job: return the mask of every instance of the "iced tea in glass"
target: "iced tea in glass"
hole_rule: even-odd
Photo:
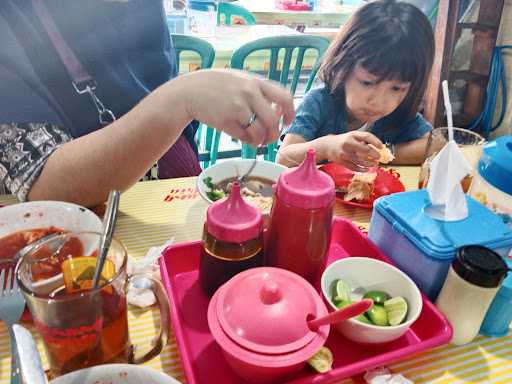
[[[427,187],[430,171],[430,165],[434,157],[438,154],[448,141],[448,127],[440,127],[432,130],[429,134],[425,150],[425,159],[420,170],[418,185],[419,189]],[[477,133],[466,129],[453,127],[454,136],[454,140],[458,145],[466,159],[474,170],[475,170],[481,155],[485,139]],[[462,189],[466,194],[472,182],[472,174],[468,174],[461,182]]]
[[[91,232],[78,234],[68,233],[50,239],[22,258],[18,264],[17,273],[18,282],[27,301],[36,328],[44,342],[52,376],[57,376],[80,369],[104,363],[120,363],[135,362],[128,332],[126,293],[128,279],[126,269],[127,251],[119,241],[113,238],[101,275],[98,287],[93,288],[92,283],[100,234]],[[162,327],[167,325],[168,304],[161,285],[155,292],[161,306]],[[150,355],[155,356],[155,350],[151,350]],[[159,342],[160,350],[163,343]]]

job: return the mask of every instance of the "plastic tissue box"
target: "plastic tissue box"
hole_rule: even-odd
[[[443,284],[457,248],[471,244],[485,246],[506,257],[512,247],[512,229],[503,222],[502,218],[491,211],[470,196],[466,196],[468,208],[468,217],[458,221],[443,221],[433,218],[426,213],[425,208],[431,205],[427,191],[423,189],[384,196],[375,201],[369,229],[369,238],[402,270],[411,277],[422,291],[428,296],[431,301],[435,301]]]

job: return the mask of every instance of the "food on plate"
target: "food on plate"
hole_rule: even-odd
[[[373,172],[355,172],[349,184],[348,184],[346,192],[343,198],[346,201],[356,200],[360,201],[368,199],[372,194],[374,188],[374,184],[377,174]]]
[[[308,364],[316,371],[320,373],[324,373],[330,371],[332,368],[333,360],[333,356],[331,351],[326,347],[324,346],[308,360]]]
[[[273,181],[259,177],[252,176],[248,176],[241,189],[241,196],[247,201],[255,205],[264,213],[269,213],[272,206],[273,199],[272,194],[272,187]],[[215,183],[214,184],[211,177],[205,177],[203,180],[204,184],[211,190],[206,192],[206,193],[210,200],[215,201],[227,196],[230,193],[232,184],[235,179],[231,178]]]
[[[373,290],[365,292],[362,297],[372,299],[374,303],[372,307],[365,313],[355,317],[354,319],[367,324],[382,326],[393,326],[398,325],[404,322],[407,316],[408,310],[408,305],[406,300],[400,296],[391,297],[388,293],[380,290]],[[356,293],[366,290],[361,287],[351,290],[348,284],[341,279],[337,279],[333,284],[331,298],[336,307],[341,308],[351,304],[354,300],[358,300],[361,296]]]
[[[384,145],[379,149],[370,143],[369,146],[370,146],[376,150],[380,155],[379,162],[383,164],[385,164],[389,163],[395,159],[395,157],[391,152],[388,147]]]
[[[65,233],[63,229],[52,226],[45,228],[39,228],[19,231],[0,238],[0,260],[13,260],[17,252],[26,246],[43,237],[55,233]]]

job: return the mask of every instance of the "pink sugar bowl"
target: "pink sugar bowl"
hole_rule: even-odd
[[[239,273],[218,289],[210,301],[208,309],[208,325],[214,338],[221,348],[226,361],[238,375],[249,382],[260,383],[280,382],[288,376],[301,370],[307,361],[311,357],[325,344],[331,325],[322,325],[316,328],[308,327],[308,320],[325,316],[328,312],[323,300],[310,283],[295,273],[280,268],[266,267],[258,267]]]

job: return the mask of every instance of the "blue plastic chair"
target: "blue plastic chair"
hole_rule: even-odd
[[[171,34],[176,55],[176,63],[179,70],[181,53],[185,51],[194,52],[199,55],[201,62],[199,69],[206,69],[212,67],[215,57],[215,48],[208,42],[200,38],[189,35],[175,34]],[[200,157],[205,157],[205,155],[209,155],[207,160],[202,161],[202,167],[205,168],[212,164],[212,158],[211,149],[214,138],[215,132],[213,128],[208,127],[204,124],[200,122],[196,136],[196,142],[201,151]],[[201,140],[203,129],[206,129],[204,145]]]
[[[220,2],[218,5],[217,21],[217,25],[252,25],[256,24],[255,18],[251,12],[245,8],[241,6],[227,2]]]
[[[314,50],[316,54],[316,58],[308,78],[305,89],[305,93],[310,89],[312,85],[320,64],[321,58],[330,43],[328,39],[320,36],[315,36],[300,34],[295,35],[275,36],[258,39],[245,44],[234,51],[231,60],[231,68],[245,70],[245,62],[248,56],[257,51],[265,51],[269,54],[270,58],[267,75],[269,79],[277,81],[290,89],[292,96],[295,92],[301,75],[305,73],[304,62],[304,58],[306,50]],[[277,142],[266,145],[266,151],[264,155],[265,160],[275,161],[277,153]],[[255,158],[257,154],[257,149],[246,144],[242,144],[242,158]],[[212,156],[217,156],[219,141],[220,143],[220,133],[216,133],[211,151]],[[280,55],[283,59],[279,61]]]

